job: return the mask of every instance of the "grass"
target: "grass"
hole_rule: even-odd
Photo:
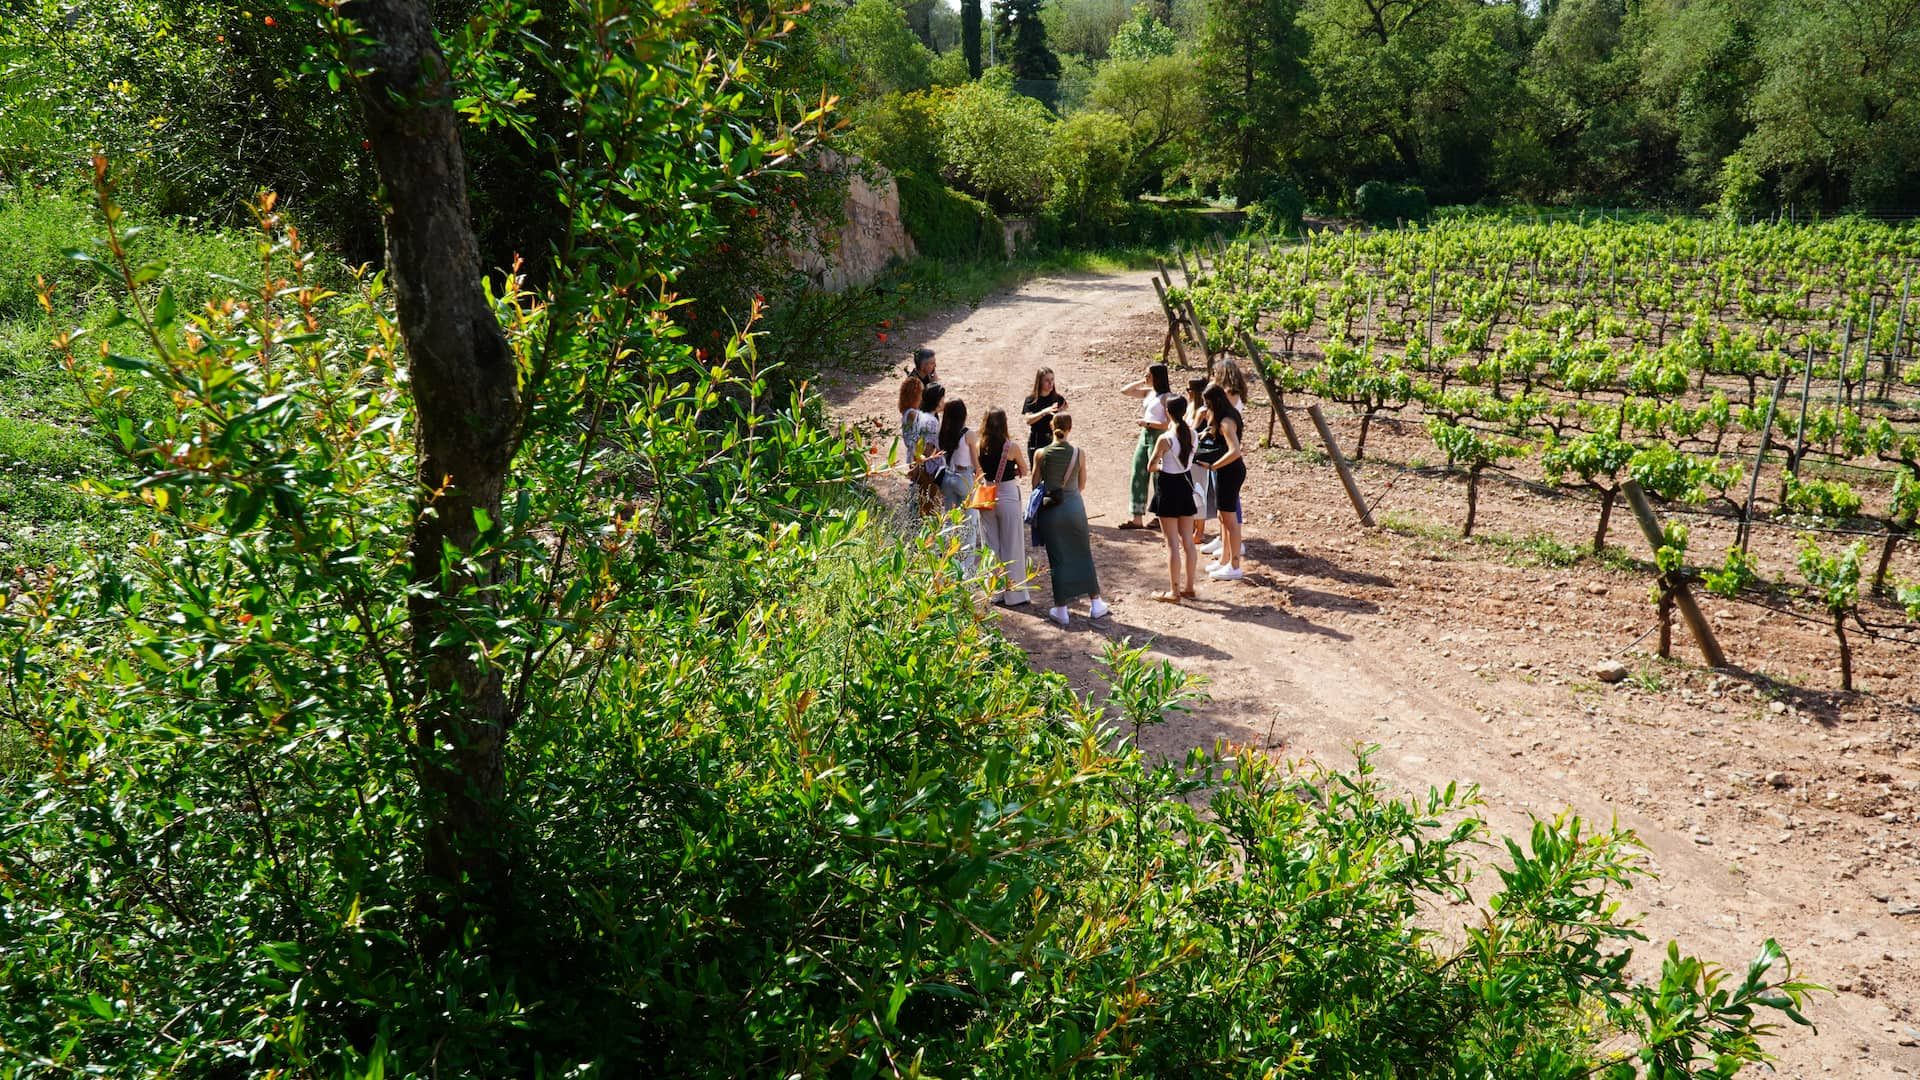
[[[106,445],[95,437],[71,375],[63,369],[50,344],[56,331],[79,327],[100,331],[115,308],[119,288],[96,270],[65,255],[68,250],[97,250],[102,231],[93,203],[81,196],[29,191],[0,199],[0,570],[46,565],[77,546],[110,544],[117,532],[114,508],[80,491],[79,482],[119,467]],[[246,281],[259,275],[253,237],[139,221],[154,227],[128,244],[136,263],[156,262],[167,268],[150,288],[172,287],[183,309],[191,310],[234,290],[214,275]],[[151,415],[159,403],[155,397],[136,395],[130,402],[136,421]],[[53,313],[42,310],[37,293],[42,278],[51,286]],[[104,335],[120,344],[127,342],[124,329]]]
[[[1387,531],[1437,544],[1473,546],[1497,552],[1505,560],[1523,565],[1564,569],[1573,567],[1593,557],[1590,551],[1568,545],[1550,534],[1536,533],[1521,537],[1483,531],[1470,538],[1463,538],[1455,526],[1401,511],[1383,511],[1376,516],[1380,526]]]

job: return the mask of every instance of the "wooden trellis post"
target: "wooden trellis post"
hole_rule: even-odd
[[[1348,463],[1341,452],[1333,435],[1324,418],[1320,404],[1309,405],[1308,412],[1326,449],[1347,494],[1364,526],[1373,527],[1375,523],[1362,495]]]
[[[1242,329],[1242,340],[1247,350],[1247,354],[1266,390],[1272,411],[1266,441],[1267,446],[1272,444],[1272,421],[1276,419],[1281,426],[1290,448],[1297,451],[1302,449],[1302,445],[1286,411],[1283,385],[1268,373],[1265,359],[1257,341],[1249,331]]]
[[[1710,667],[1719,668],[1729,666],[1725,655],[1684,579],[1677,575],[1662,575],[1660,583],[1663,597],[1670,596],[1673,604],[1678,607]],[[1665,540],[1664,533],[1644,492],[1635,480],[1628,479],[1621,487],[1656,558]]]
[[[1889,399],[1899,356],[1905,337],[1912,273],[1910,268],[1904,279],[1899,312],[1894,336],[1883,364],[1880,392],[1881,400]]]
[[[1168,327],[1163,342],[1160,358],[1162,363],[1166,362],[1170,347],[1178,352],[1181,368],[1185,369],[1191,367],[1182,338],[1184,315],[1168,301],[1167,289],[1158,277],[1151,279],[1168,322]]]

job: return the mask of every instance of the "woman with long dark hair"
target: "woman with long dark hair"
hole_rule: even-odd
[[[976,450],[973,432],[967,425],[968,412],[964,400],[954,398],[946,401],[941,411],[936,445],[945,458],[945,471],[941,474],[940,485],[943,507],[952,511],[963,504],[971,487],[976,465]]]
[[[1023,502],[1018,481],[1028,473],[1026,456],[1018,444],[1011,439],[1007,412],[996,406],[985,413],[979,438],[979,473],[981,485],[994,485],[996,494],[993,508],[979,511],[982,541],[1006,577],[1006,588],[997,595],[997,601],[1010,607],[1030,603],[1028,580]]]
[[[1171,392],[1168,368],[1164,363],[1154,362],[1148,367],[1146,376],[1122,388],[1122,392],[1129,396],[1144,399],[1141,419],[1137,421],[1141,436],[1135,450],[1130,490],[1132,518],[1118,526],[1123,529],[1139,529],[1147,527],[1142,519],[1148,505],[1150,469],[1148,463],[1158,439],[1169,427],[1167,404]]]
[[[1156,474],[1151,508],[1157,516],[1168,551],[1170,591],[1153,593],[1153,599],[1173,603],[1196,596],[1199,558],[1192,534],[1193,520],[1197,511],[1190,472],[1197,446],[1197,436],[1186,421],[1187,403],[1183,397],[1170,397],[1166,404],[1170,427],[1157,440],[1149,460],[1149,468]]]
[[[1027,451],[1035,454],[1051,442],[1051,417],[1066,408],[1066,400],[1057,392],[1055,376],[1051,368],[1043,367],[1036,371],[1032,391],[1022,404],[1021,420],[1029,426]]]
[[[1084,454],[1067,440],[1072,427],[1072,417],[1062,411],[1051,418],[1052,442],[1035,456],[1034,477],[1036,485],[1045,485],[1049,495],[1036,515],[1035,530],[1046,548],[1053,605],[1048,614],[1063,628],[1070,622],[1070,602],[1081,595],[1090,597],[1089,617],[1099,619],[1111,611],[1103,599],[1092,557],[1088,523],[1082,493],[1088,472]]]
[[[1241,492],[1247,473],[1243,452],[1244,421],[1241,412],[1234,407],[1227,389],[1216,382],[1208,386],[1204,396],[1208,406],[1209,424],[1198,454],[1201,468],[1210,474],[1213,487],[1213,501],[1221,525],[1222,539],[1218,559],[1207,568],[1212,580],[1237,580],[1243,578],[1242,555],[1243,527],[1239,511]]]
[[[1197,508],[1192,530],[1194,542],[1206,553],[1206,523],[1214,516],[1210,511],[1211,496],[1210,473],[1199,469],[1191,469],[1190,473],[1194,486],[1194,497]],[[1203,430],[1208,422],[1203,393],[1209,381],[1205,376],[1194,376],[1188,379],[1186,390],[1187,414],[1190,425],[1197,431]]]

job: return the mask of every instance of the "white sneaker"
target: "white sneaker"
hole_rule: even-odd
[[[1239,580],[1245,577],[1243,568],[1224,565],[1209,570],[1208,576],[1214,580]]]
[[[1050,617],[1060,626],[1065,627],[1069,625],[1070,615],[1069,609],[1064,606],[1059,607],[1054,607],[1049,610]]]
[[[1101,599],[1095,599],[1091,602],[1090,609],[1090,618],[1096,619],[1104,617],[1110,613],[1111,609],[1109,605]]]
[[[1198,549],[1201,553],[1209,555],[1217,555],[1221,552],[1222,546],[1222,539],[1217,536],[1200,545]]]

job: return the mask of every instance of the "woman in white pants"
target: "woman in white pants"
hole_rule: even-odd
[[[1005,575],[1006,588],[994,598],[1007,606],[1027,605],[1031,598],[1028,582],[1023,501],[1019,482],[1029,471],[1025,454],[1019,445],[1009,437],[1009,421],[1004,409],[993,407],[985,413],[979,438],[978,475],[982,484],[993,484],[997,490],[994,509],[980,511],[981,531],[985,546],[990,550],[997,564],[996,571]]]

